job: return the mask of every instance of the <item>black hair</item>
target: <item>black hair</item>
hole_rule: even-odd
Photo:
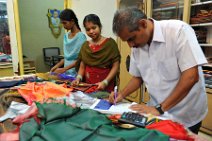
[[[72,21],[73,20],[78,28],[80,31],[81,29],[78,23],[78,17],[77,19],[76,15],[73,10],[69,9],[64,9],[60,14],[59,16],[60,20],[68,21]]]
[[[90,14],[86,16],[85,17],[83,21],[83,24],[85,28],[85,23],[88,22],[92,22],[94,24],[98,25],[100,28],[101,30],[102,26],[101,22],[98,16],[94,14]]]

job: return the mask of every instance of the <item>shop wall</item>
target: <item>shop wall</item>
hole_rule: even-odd
[[[117,0],[70,0],[71,2],[71,6],[74,11],[78,17],[79,23],[83,32],[85,32],[83,25],[83,21],[84,17],[88,14],[96,14],[99,16],[103,26],[102,32],[103,36],[110,37],[116,39],[116,36],[113,34],[112,29],[112,22],[114,14],[117,8]]]
[[[63,0],[19,0],[18,2],[19,8],[20,22],[20,26],[22,42],[23,55],[24,55],[31,59],[35,61],[36,67],[36,71],[39,72],[44,72],[49,71],[49,67],[44,64],[43,58],[43,54],[42,49],[46,47],[51,47],[53,46],[60,47],[62,52],[63,43],[63,39],[64,29],[62,29],[62,31],[61,35],[57,38],[54,37],[48,25],[48,16],[47,18],[48,9],[58,9],[63,10],[64,5]]]

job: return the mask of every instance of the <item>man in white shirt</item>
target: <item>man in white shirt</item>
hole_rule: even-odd
[[[151,19],[147,19],[146,15],[140,10],[136,8],[129,8],[125,9],[119,10],[114,14],[113,25],[113,32],[119,36],[122,40],[127,42],[130,47],[132,47],[130,65],[130,73],[132,78],[128,84],[123,90],[119,92],[116,102],[118,102],[139,88],[144,82],[150,96],[150,100],[147,105],[143,104],[138,104],[130,107],[131,109],[141,113],[150,113],[156,115],[162,115],[165,111],[172,115],[175,121],[177,121],[183,124],[193,132],[197,134],[201,125],[201,122],[206,115],[208,110],[207,105],[207,98],[205,90],[204,80],[201,65],[206,64],[207,61],[199,45],[193,30],[188,24],[178,20],[170,20],[158,21]],[[114,93],[112,93],[108,99],[113,103],[114,101]]]

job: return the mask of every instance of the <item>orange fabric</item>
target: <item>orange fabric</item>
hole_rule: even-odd
[[[186,130],[183,125],[177,123],[170,120],[165,120],[151,124],[145,127],[148,129],[152,129],[157,130],[171,137],[171,138],[183,140],[193,141],[195,139],[193,139],[189,136],[187,131]]]
[[[18,91],[22,96],[28,103],[30,105],[31,105],[33,101],[42,102],[47,99],[50,98],[62,97],[69,94],[69,92],[73,90],[72,88],[64,88],[65,86],[58,85],[54,83],[48,82],[39,84],[34,82],[28,82],[26,85],[19,88]]]

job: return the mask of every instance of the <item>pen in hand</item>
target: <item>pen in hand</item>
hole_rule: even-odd
[[[117,94],[118,92],[118,87],[116,85],[114,88],[114,104],[116,105]]]

